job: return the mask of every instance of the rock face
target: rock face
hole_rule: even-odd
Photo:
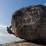
[[[44,42],[46,42],[46,6],[40,5],[36,5],[34,6],[30,6],[22,8],[14,12],[12,16],[12,22],[11,26],[12,24],[12,29],[13,29],[16,35],[17,36],[22,39],[24,39],[30,41]]]
[[[14,42],[3,44],[3,46],[46,46],[46,45],[42,44],[44,45],[33,43],[32,43],[24,41],[20,41],[18,42]]]

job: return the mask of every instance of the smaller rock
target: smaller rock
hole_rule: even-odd
[[[14,42],[3,44],[3,46],[46,46],[45,44],[43,44],[33,43],[25,41],[21,41],[15,42],[14,40]]]

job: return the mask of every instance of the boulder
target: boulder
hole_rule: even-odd
[[[36,5],[32,6],[29,6],[21,8],[13,13],[12,17],[12,21],[11,22],[12,28],[15,33],[16,36],[22,39],[24,39],[28,41],[32,41],[41,42],[46,42],[46,6],[40,5]]]

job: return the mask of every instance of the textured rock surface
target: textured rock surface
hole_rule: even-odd
[[[40,44],[32,43],[24,41],[19,41],[21,42],[14,42],[3,44],[3,46],[46,46],[46,45],[42,44],[44,45]]]
[[[12,16],[12,28],[17,36],[20,38],[31,41],[44,42],[46,42],[46,6],[40,5],[36,5],[34,6],[30,6],[22,8],[14,12]]]

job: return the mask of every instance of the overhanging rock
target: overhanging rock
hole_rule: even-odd
[[[40,5],[33,5],[35,6],[30,6],[24,7],[14,12],[12,16],[12,28],[17,36],[22,39],[24,39],[30,41],[44,42],[46,42],[46,6]]]

